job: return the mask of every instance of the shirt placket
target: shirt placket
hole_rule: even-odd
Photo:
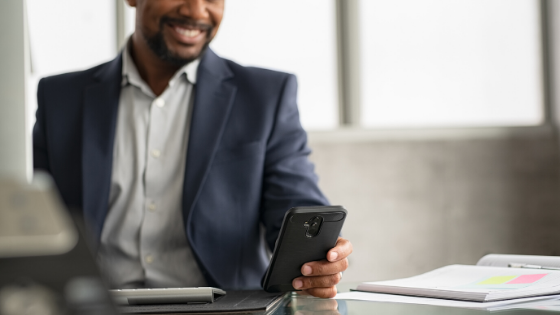
[[[147,273],[158,264],[157,249],[154,242],[154,238],[161,232],[156,229],[160,226],[158,223],[161,218],[160,213],[165,210],[160,207],[161,203],[159,190],[162,185],[162,181],[161,174],[166,155],[164,148],[166,135],[162,132],[167,121],[165,106],[166,101],[163,93],[161,96],[154,99],[150,105],[149,124],[147,136],[146,151],[146,167],[144,177],[145,194],[144,211],[144,218],[142,224],[140,238],[140,247],[143,260],[143,266]]]

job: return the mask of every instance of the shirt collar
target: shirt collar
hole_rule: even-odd
[[[121,87],[130,84],[137,86],[143,90],[146,89],[151,92],[151,90],[141,77],[135,64],[130,54],[130,50],[129,45],[131,45],[131,40],[130,37],[123,49],[122,56],[122,78]],[[183,73],[186,75],[186,80],[192,84],[196,84],[197,73],[200,60],[200,58],[198,58],[179,69],[169,81],[170,86],[174,85],[179,80]],[[147,94],[153,94],[152,92]]]

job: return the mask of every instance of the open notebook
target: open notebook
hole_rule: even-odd
[[[560,268],[560,257],[541,256],[505,255],[492,254],[483,257],[476,266],[464,265],[452,265],[444,267],[413,277],[388,281],[370,282],[364,282],[357,287],[357,291],[362,291],[449,299],[482,302],[497,301],[527,297],[560,294],[560,270],[520,268],[509,268],[508,265],[531,265],[535,268],[540,267]]]

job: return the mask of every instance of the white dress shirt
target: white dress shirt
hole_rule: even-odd
[[[119,103],[117,126],[115,135],[109,208],[102,232],[98,258],[103,272],[109,281],[111,288],[206,286],[206,282],[198,266],[186,237],[182,211],[183,186],[190,121],[194,97],[194,87],[199,60],[190,63],[182,68],[173,76],[164,92],[157,97],[141,77],[126,45],[122,54],[123,65],[122,70],[123,79]]]

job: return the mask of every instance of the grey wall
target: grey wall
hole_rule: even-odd
[[[536,128],[516,132],[486,132],[464,136],[446,136],[445,131],[435,132],[441,136],[414,136],[413,130],[397,136],[364,136],[348,135],[338,139],[334,133],[310,133],[310,145],[314,151],[312,157],[320,178],[320,185],[332,203],[344,205],[350,212],[342,234],[353,242],[354,248],[349,267],[343,278],[345,282],[388,279],[413,275],[452,263],[473,264],[486,253],[504,253],[560,255],[560,183],[558,142],[553,128]]]

